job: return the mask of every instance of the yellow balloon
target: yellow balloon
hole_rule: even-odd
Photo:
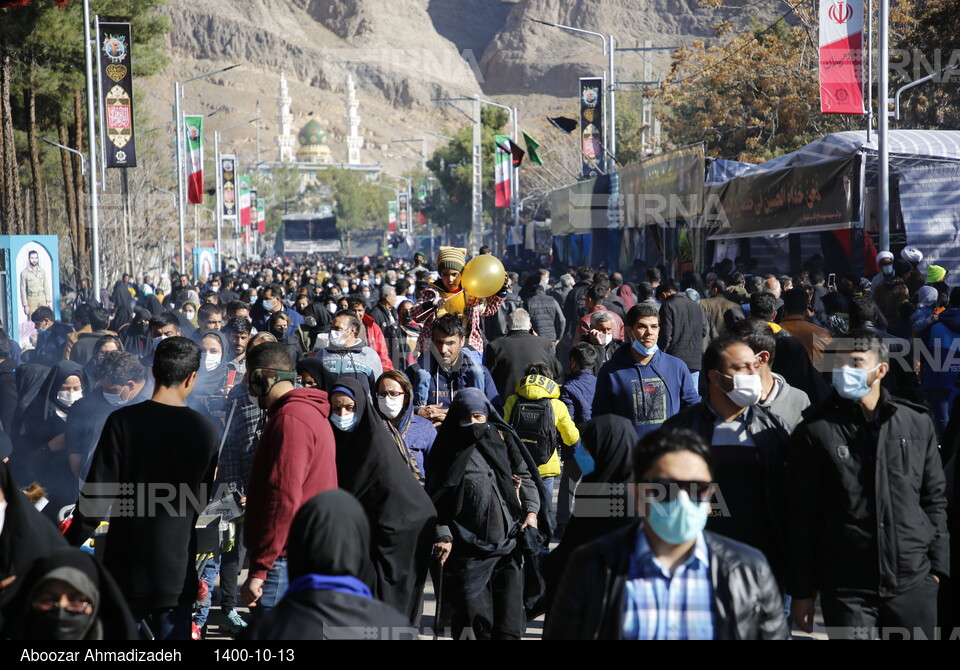
[[[461,277],[461,285],[470,295],[480,298],[491,297],[500,291],[505,281],[505,270],[501,261],[494,256],[485,254],[477,256],[470,260],[463,269]]]

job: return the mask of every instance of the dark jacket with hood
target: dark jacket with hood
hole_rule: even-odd
[[[318,493],[338,486],[336,466],[336,448],[332,429],[328,420],[330,409],[327,393],[316,389],[301,388],[289,391],[274,403],[267,412],[267,422],[254,455],[248,486],[244,543],[250,553],[250,576],[264,578],[276,559],[284,555],[291,523],[301,504]]]
[[[544,640],[561,640],[620,639],[622,635],[625,593],[632,555],[635,550],[638,532],[643,532],[638,522],[604,536],[582,547],[574,553],[565,571],[545,623]],[[709,566],[712,588],[715,639],[790,639],[790,630],[784,618],[783,603],[776,581],[764,556],[756,549],[710,532],[703,532],[709,554]]]

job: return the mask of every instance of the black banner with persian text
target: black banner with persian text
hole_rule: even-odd
[[[858,175],[856,155],[828,161],[806,166],[795,166],[780,170],[738,177],[708,190],[704,210],[709,220],[720,224],[719,234],[753,234],[787,232],[796,232],[804,228],[846,227],[859,218]]]
[[[134,132],[132,72],[131,55],[131,31],[129,23],[98,23],[96,44],[101,96],[101,130],[106,168],[137,167]]]

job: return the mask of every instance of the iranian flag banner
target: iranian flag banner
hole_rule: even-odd
[[[203,116],[184,116],[184,122],[186,137],[186,162],[188,197],[188,204],[203,204],[203,155],[202,151],[203,139]]]
[[[251,212],[251,206],[250,181],[249,176],[244,175],[239,177],[239,213],[241,226],[250,226],[252,221]]]
[[[510,207],[511,199],[511,183],[512,155],[510,150],[503,147],[509,147],[510,137],[503,135],[495,135],[496,146],[495,155],[495,207]]]
[[[819,56],[821,103],[821,113],[864,114],[863,92],[863,61],[862,57],[864,17],[864,6],[862,0],[820,0]]]
[[[257,220],[257,233],[266,233],[265,222],[265,198],[258,198],[256,202]]]

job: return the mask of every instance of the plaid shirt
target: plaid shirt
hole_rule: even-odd
[[[410,311],[411,319],[422,326],[417,343],[417,355],[428,349],[432,341],[432,328],[437,310],[444,302],[440,290],[434,283],[423,289],[420,302],[413,306]],[[483,335],[480,323],[480,318],[494,315],[500,308],[504,301],[505,291],[501,290],[498,294],[485,299],[479,306],[467,309],[467,335],[465,343],[482,354],[484,347]]]
[[[233,414],[218,462],[217,484],[225,484],[244,495],[252,464],[253,456],[262,432],[266,412],[250,402],[245,384],[240,383],[233,388],[228,397],[228,418],[232,407]]]
[[[641,525],[638,534],[635,553],[632,557],[626,585],[625,609],[622,632],[624,639],[657,640],[714,639],[713,598],[707,546],[702,532],[698,534],[693,552],[687,560],[676,567],[672,575],[664,569],[654,555]]]

